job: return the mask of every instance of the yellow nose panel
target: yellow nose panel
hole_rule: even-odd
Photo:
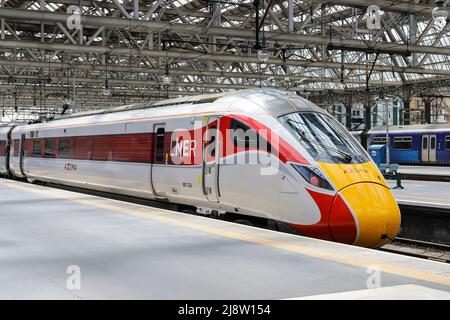
[[[390,189],[375,183],[356,183],[340,191],[340,192],[358,222],[358,237],[355,244],[360,246],[371,247],[377,247],[381,246],[396,236],[399,230],[401,217],[399,209]],[[384,234],[388,236],[383,239]]]
[[[324,163],[320,162],[318,163],[321,169],[322,169],[338,190],[357,182],[373,182],[381,184],[387,186],[386,182],[376,166],[372,161],[368,161],[370,162],[359,164],[342,164]]]

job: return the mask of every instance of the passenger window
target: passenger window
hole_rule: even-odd
[[[95,136],[92,140],[93,147],[92,148],[92,152],[91,156],[92,160],[108,161],[108,160],[112,159],[113,151],[113,140],[112,136]]]
[[[394,137],[393,142],[394,142],[393,145],[394,149],[404,150],[408,150],[412,149],[412,137]]]
[[[434,150],[435,148],[436,150],[436,139],[433,135],[431,138],[430,136],[430,149]]]
[[[52,158],[56,157],[56,139],[54,138],[49,138],[45,139],[45,154],[44,152],[45,157],[49,157]]]
[[[217,127],[218,126],[214,125],[208,128],[208,136],[209,140],[207,143],[206,150],[207,148],[207,155],[213,158],[215,157],[216,147],[216,143]]]
[[[164,147],[165,133],[165,129],[163,128],[158,128],[156,134],[156,143],[155,162],[158,163],[163,163],[164,161]]]
[[[59,154],[61,158],[68,158],[70,154],[70,139],[66,138],[62,138],[60,142]]]
[[[79,136],[81,137],[76,137],[72,138],[73,144],[73,149],[71,157],[74,159],[86,160],[90,160],[91,159],[92,151],[92,138],[84,136]]]
[[[422,139],[422,149],[428,149],[428,137],[424,136]]]
[[[371,145],[380,144],[386,144],[386,137],[376,137],[372,140]]]
[[[18,157],[19,155],[19,143],[20,141],[18,140],[14,140],[13,145],[13,155],[14,157]]]
[[[446,136],[445,139],[445,148],[448,150],[450,150],[450,136]]]
[[[33,155],[36,156],[41,156],[41,139],[34,139],[33,150]]]

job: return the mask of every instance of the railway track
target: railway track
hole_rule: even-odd
[[[404,238],[397,237],[399,238],[395,238],[393,242],[382,247],[378,250],[394,253],[426,259],[438,261],[448,263],[450,263],[450,245],[445,244]]]

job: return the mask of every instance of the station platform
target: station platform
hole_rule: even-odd
[[[425,181],[411,180],[402,180],[401,184],[405,189],[391,189],[400,208],[402,217],[401,228],[398,237],[403,238],[441,244],[446,245],[450,244],[450,182]],[[396,181],[388,180],[388,185],[392,188],[396,186]]]
[[[450,211],[450,182],[427,181],[407,180],[402,180],[402,185],[405,189],[391,189],[399,205],[419,206],[424,207],[437,208]],[[391,187],[396,187],[396,182],[392,180],[387,180],[388,185]]]
[[[0,299],[307,299],[450,299],[450,265],[443,263],[308,238],[130,203],[8,180],[0,179],[0,295]]]
[[[410,179],[428,181],[441,181],[450,182],[450,166],[420,166],[400,165],[398,171],[402,177],[402,179]]]

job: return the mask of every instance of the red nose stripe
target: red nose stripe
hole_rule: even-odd
[[[357,234],[356,224],[352,214],[348,207],[340,195],[336,195],[335,199],[331,209],[329,223],[331,234],[335,241],[343,243],[352,244],[355,242]]]
[[[319,222],[313,225],[308,225],[288,224],[293,228],[297,230],[306,236],[327,240],[334,241],[329,231],[328,221],[330,209],[333,203],[334,196],[329,195],[316,192],[307,189],[311,196],[314,200],[319,208],[321,214],[321,218]]]

